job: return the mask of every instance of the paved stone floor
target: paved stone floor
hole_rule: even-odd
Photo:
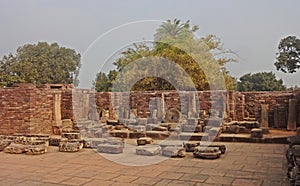
[[[57,147],[50,147],[49,152],[43,155],[19,155],[0,153],[0,185],[83,185],[87,186],[98,185],[123,185],[121,186],[130,185],[230,185],[255,186],[260,185],[265,186],[288,185],[286,177],[286,170],[285,151],[288,145],[276,144],[236,143],[221,143],[226,145],[227,149],[226,153],[216,160],[206,160],[193,158],[191,153],[187,153],[187,157],[179,159],[175,158],[169,158],[164,161],[152,165],[144,166],[130,166],[122,165],[112,162],[90,149],[85,149],[76,153],[68,153],[58,152]]]

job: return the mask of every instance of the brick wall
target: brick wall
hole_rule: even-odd
[[[89,90],[78,90],[66,85],[49,85],[37,86],[29,84],[23,84],[10,88],[0,89],[0,134],[27,133],[44,133],[51,134],[54,123],[54,94],[61,94],[61,119],[82,120],[88,119],[92,107],[100,114],[104,110],[109,110],[111,120],[121,113],[124,118],[129,117],[130,111],[134,111],[138,117],[149,117],[151,114],[151,110],[156,109],[160,110],[164,104],[165,111],[175,107],[185,115],[192,114],[191,111],[196,110],[196,114],[203,113],[212,114],[216,109],[220,112],[219,114],[230,120],[241,120],[255,119],[260,122],[261,103],[269,105],[269,126],[274,127],[284,128],[287,122],[288,108],[288,103],[290,98],[296,98],[298,101],[298,113],[300,113],[300,91],[288,92],[255,92],[211,91],[189,92],[163,91],[143,92],[111,93],[100,93]],[[300,126],[300,118],[298,115],[297,125]],[[194,99],[200,100],[196,104]]]

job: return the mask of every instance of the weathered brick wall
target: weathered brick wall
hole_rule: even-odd
[[[149,117],[151,113],[151,109],[157,109],[162,104],[161,100],[164,100],[165,111],[175,107],[185,115],[191,114],[191,111],[196,110],[198,114],[203,112],[210,114],[217,110],[219,114],[230,120],[242,120],[255,119],[260,121],[261,104],[267,104],[269,107],[269,126],[274,127],[282,126],[284,128],[287,122],[288,108],[289,98],[296,98],[298,101],[298,113],[300,113],[300,91],[288,92],[255,92],[211,91],[187,92],[165,91],[141,92],[113,93],[100,93],[90,90],[78,90],[71,87],[59,85],[50,85],[38,86],[27,84],[23,84],[12,88],[0,89],[0,134],[27,133],[51,133],[54,120],[54,94],[61,94],[61,119],[83,120],[88,119],[91,112],[91,108],[97,111],[99,115],[104,110],[109,110],[111,120],[116,115],[123,114],[123,117],[129,117],[129,112],[134,110],[139,117]],[[300,126],[300,118],[298,115],[297,125]],[[275,118],[276,113],[278,118],[275,123]],[[195,104],[195,99],[200,100]]]
[[[280,113],[281,125],[283,126],[287,124],[287,119],[288,109],[289,99],[293,98],[294,96],[292,92],[285,91],[287,92],[247,92],[243,93],[245,96],[245,111],[249,113],[250,116],[256,118],[259,122],[261,119],[260,113],[261,111],[261,104],[267,104],[269,107],[269,126],[274,127],[274,111],[278,111],[279,109]]]
[[[51,124],[53,109],[53,97],[51,92],[45,91],[43,89],[39,89],[32,85],[23,85],[21,86],[4,89],[0,89],[0,134],[4,134],[23,133],[27,134],[30,133],[51,133]]]

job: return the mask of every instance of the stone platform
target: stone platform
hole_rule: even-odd
[[[90,186],[99,185],[103,186],[108,185],[114,186],[119,185],[171,185],[201,185],[205,186],[214,185],[231,185],[266,186],[289,185],[286,176],[286,167],[285,152],[289,145],[281,144],[239,143],[233,143],[221,142],[227,146],[226,152],[220,158],[215,160],[199,159],[194,159],[192,153],[187,153],[186,158],[167,158],[161,162],[146,166],[128,166],[109,161],[105,157],[91,149],[83,149],[76,153],[62,153],[58,152],[58,147],[54,147],[50,146],[48,153],[40,156],[26,156],[14,154],[7,154],[0,151],[0,185],[44,185],[48,186],[61,185],[79,185]],[[127,161],[132,161],[129,157]],[[133,139],[132,144],[136,143]]]

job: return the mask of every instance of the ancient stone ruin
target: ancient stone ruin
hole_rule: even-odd
[[[51,84],[45,85],[20,84],[10,88],[0,89],[0,135],[0,150],[11,153],[41,154],[47,152],[47,144],[57,146],[60,152],[76,152],[84,148],[93,148],[102,153],[123,153],[125,139],[138,139],[136,153],[140,155],[155,155],[160,154],[172,157],[184,157],[186,152],[194,152],[194,157],[217,158],[225,152],[224,147],[211,146],[204,149],[200,144],[194,145],[186,143],[179,146],[171,146],[165,147],[161,144],[153,143],[153,140],[163,140],[230,141],[263,142],[285,142],[287,138],[270,138],[266,135],[274,129],[295,131],[297,126],[300,126],[300,91],[268,92],[203,91],[163,91],[141,92],[97,92],[90,90],[76,89],[70,85]],[[40,135],[48,135],[47,139],[42,140]],[[236,136],[243,133],[244,137]],[[20,142],[19,137],[25,140]],[[34,139],[33,135],[39,136]]]

